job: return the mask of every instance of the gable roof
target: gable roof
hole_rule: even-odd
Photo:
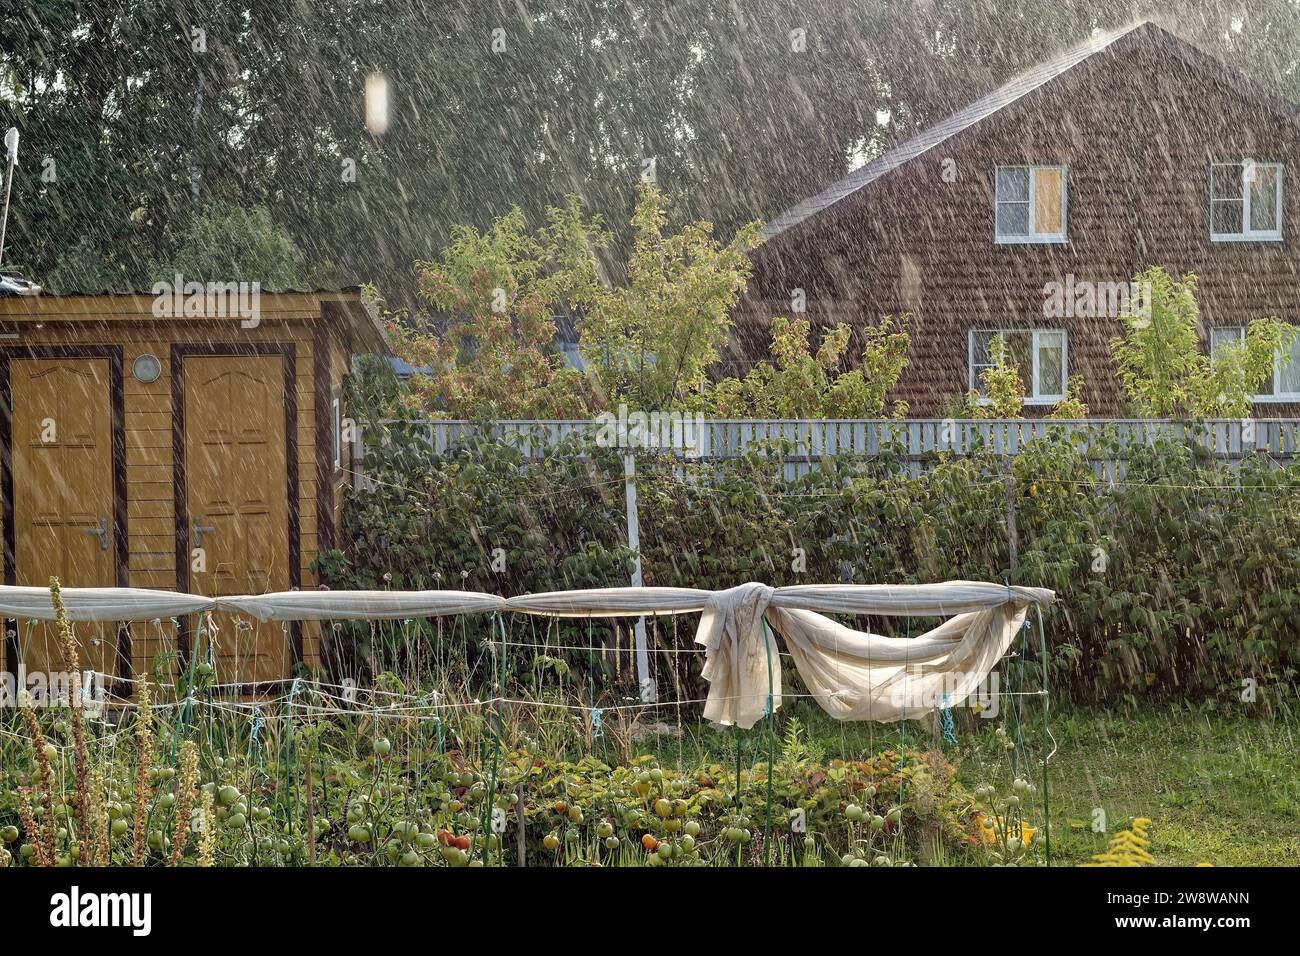
[[[967,105],[942,121],[880,155],[821,192],[799,203],[772,219],[763,229],[763,239],[769,240],[809,219],[899,167],[1019,100],[1126,36],[1144,28],[1163,35],[1169,35],[1149,21],[1141,20],[1121,28],[1101,33],[1021,73],[992,92]],[[1208,54],[1202,54],[1206,59],[1226,67]]]

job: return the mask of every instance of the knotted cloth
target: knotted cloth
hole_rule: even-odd
[[[769,692],[773,711],[781,705],[781,662],[775,640],[763,625],[764,618],[782,638],[809,693],[835,719],[890,722],[919,717],[945,706],[959,706],[977,689],[1010,647],[1031,603],[1048,603],[1055,595],[1044,589],[1003,587],[979,582],[952,582],[946,585],[774,588],[751,582],[709,596],[695,639],[705,648],[706,662],[701,675],[710,682],[704,716],[716,724],[750,728],[766,714]],[[799,607],[811,604],[844,613],[925,616],[938,616],[961,612],[916,638],[892,638],[853,630],[822,615]]]

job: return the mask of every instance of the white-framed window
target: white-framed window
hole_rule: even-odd
[[[995,168],[995,242],[1000,243],[1063,243],[1067,241],[1067,168],[1061,165],[1003,165]]]
[[[1025,388],[1025,404],[1053,404],[1064,399],[1068,376],[1068,337],[1064,329],[981,328],[970,330],[968,342],[968,362],[969,388],[977,391],[981,388],[980,373],[994,365],[993,344],[994,337],[1001,336],[1006,346],[1008,361],[1017,367]]]
[[[1283,165],[1279,163],[1263,163],[1248,159],[1239,162],[1210,164],[1210,238],[1217,242],[1250,241],[1278,241],[1282,240],[1283,194]]]
[[[1255,400],[1262,403],[1273,402],[1300,402],[1300,333],[1293,337],[1289,353],[1285,354],[1279,349],[1275,354],[1272,374],[1262,384]],[[1220,348],[1228,344],[1236,345],[1245,341],[1247,327],[1240,325],[1210,326],[1208,337],[1211,362]]]

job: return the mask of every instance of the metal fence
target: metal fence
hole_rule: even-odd
[[[1289,464],[1300,452],[1300,419],[1228,419],[1193,422],[1147,419],[1017,420],[891,419],[871,420],[745,420],[699,419],[666,414],[659,418],[627,416],[620,419],[499,421],[486,426],[464,421],[429,420],[410,424],[442,455],[471,437],[485,434],[514,441],[526,457],[539,458],[565,440],[579,435],[597,443],[619,448],[649,448],[698,461],[718,461],[741,456],[756,446],[781,440],[789,446],[784,458],[787,477],[793,478],[814,467],[823,456],[842,454],[870,458],[889,452],[918,475],[943,454],[1006,457],[1019,453],[1027,443],[1051,434],[1069,434],[1100,477],[1123,478],[1130,449],[1150,444],[1161,436],[1197,445],[1216,458],[1231,463],[1259,454],[1278,464]],[[364,480],[364,454],[354,470],[357,481]],[[363,448],[375,429],[359,428]]]

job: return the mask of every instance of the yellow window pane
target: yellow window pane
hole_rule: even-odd
[[[1035,171],[1035,231],[1039,233],[1056,234],[1063,232],[1062,190],[1062,171],[1058,169],[1040,169]]]

